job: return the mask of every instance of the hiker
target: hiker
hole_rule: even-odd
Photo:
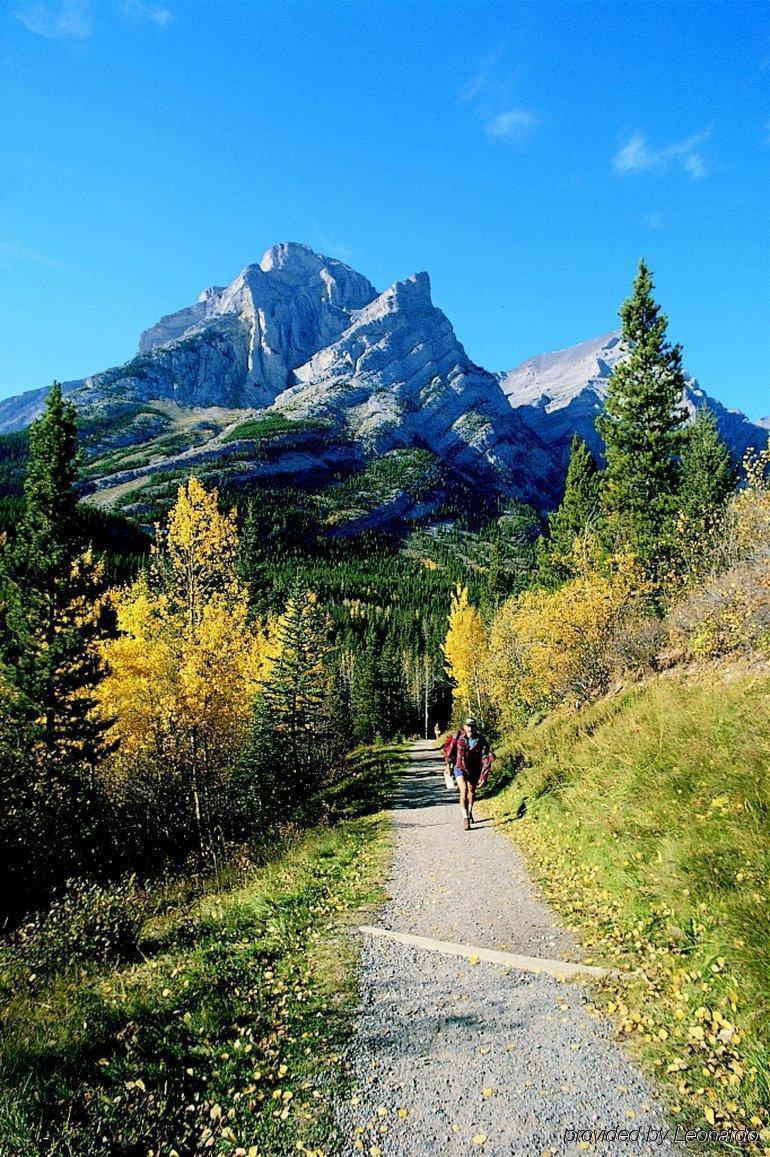
[[[446,789],[451,792],[456,792],[458,789],[458,782],[454,776],[454,763],[456,743],[457,737],[450,732],[446,738],[442,746],[442,751],[444,759],[444,765],[443,776]]]
[[[492,758],[491,750],[487,741],[479,731],[474,717],[468,717],[463,727],[445,746],[444,753],[447,763],[453,765],[453,773],[459,789],[459,800],[463,818],[463,828],[470,831],[473,820],[472,812],[476,789],[480,781],[485,782],[487,777]]]

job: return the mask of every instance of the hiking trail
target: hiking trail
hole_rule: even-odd
[[[673,1147],[659,1138],[668,1130],[653,1089],[618,1043],[609,1021],[591,1009],[590,987],[580,980],[560,980],[546,971],[549,961],[580,962],[579,946],[538,894],[515,844],[480,815],[471,832],[463,831],[457,798],[443,786],[441,754],[430,740],[413,744],[409,766],[396,785],[391,814],[395,835],[387,902],[370,920],[378,929],[459,945],[458,954],[361,930],[361,995],[350,1054],[355,1089],[338,1113],[344,1141],[341,1152],[387,1157],[430,1157],[434,1154],[549,1155],[586,1152],[586,1144],[566,1130],[640,1129],[639,1139],[591,1140],[591,1153],[653,1153]],[[543,972],[477,958],[473,946],[543,960]]]

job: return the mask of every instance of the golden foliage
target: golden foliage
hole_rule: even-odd
[[[482,699],[483,673],[486,661],[487,649],[486,630],[479,611],[469,601],[467,588],[458,585],[453,593],[448,620],[448,628],[443,647],[447,674],[454,680],[453,701],[465,711],[482,711]]]
[[[674,633],[683,649],[692,656],[713,658],[736,651],[770,650],[770,449],[755,453],[749,452],[744,460],[745,486],[736,493],[729,506],[722,530],[722,538],[713,560],[712,573],[691,589],[672,609],[671,618]]]
[[[577,576],[552,592],[541,590],[525,592],[508,600],[497,614],[491,628],[487,679],[491,696],[503,719],[513,723],[522,712],[527,714],[554,706],[568,696],[585,699],[603,691],[609,676],[606,649],[609,635],[633,604],[646,590],[631,555],[619,555],[602,572],[585,566]]]
[[[233,513],[219,513],[216,491],[206,492],[194,478],[181,488],[151,572],[138,578],[128,589],[112,592],[119,634],[102,647],[107,673],[99,691],[100,712],[111,721],[110,737],[118,746],[107,768],[114,789],[148,765],[157,773],[176,775],[190,786],[198,811],[198,794],[227,775],[248,731],[254,694],[266,677],[271,661],[265,636],[249,622],[247,594],[235,571],[237,536]]]

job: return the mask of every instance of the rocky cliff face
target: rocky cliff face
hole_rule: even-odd
[[[598,456],[603,452],[601,440],[595,429],[595,420],[603,407],[612,370],[624,356],[620,335],[615,331],[557,352],[539,355],[498,376],[501,386],[511,405],[524,423],[566,463],[572,437],[577,432]],[[723,438],[738,460],[742,459],[747,447],[765,447],[770,418],[754,424],[742,411],[728,409],[705,393],[694,378],[685,373],[686,385],[682,401],[692,416],[705,404],[714,412]]]
[[[258,265],[248,265],[228,287],[206,289],[194,304],[164,318],[141,335],[138,355],[125,365],[67,385],[70,397],[91,422],[109,431],[94,453],[133,443],[143,446],[142,458],[110,455],[109,465],[124,468],[101,476],[96,486],[104,492],[159,470],[247,456],[250,439],[221,434],[257,411],[298,423],[305,431],[306,452],[313,454],[313,429],[336,430],[350,458],[350,445],[357,447],[357,456],[380,455],[405,447],[427,447],[464,478],[543,507],[552,504],[559,490],[559,470],[553,455],[511,409],[496,377],[471,363],[445,315],[432,304],[428,274],[417,274],[378,294],[368,280],[344,264],[290,242],[270,248]],[[181,431],[177,409],[161,440],[146,438],[155,417],[140,408],[159,405],[236,412],[228,425],[225,414],[210,441],[193,443],[189,426]],[[42,404],[44,390],[7,403],[0,419],[5,430],[29,421]],[[171,455],[167,447],[179,444],[184,433],[185,448]],[[286,472],[274,456],[276,477]],[[263,464],[252,476],[265,474]],[[117,442],[114,427],[123,431]]]
[[[190,406],[265,407],[287,386],[292,370],[343,333],[355,312],[377,296],[367,279],[337,260],[320,256],[302,244],[284,243],[267,251],[259,264],[248,265],[228,287],[205,289],[195,304],[162,319],[141,335],[138,355],[125,365],[67,384],[67,391],[79,407],[98,407],[101,411],[119,410],[129,403],[166,399]],[[45,391],[34,391],[0,405],[0,433],[25,425],[40,407]]]
[[[327,420],[375,454],[410,445],[423,445],[431,449],[461,473],[488,479],[492,485],[542,507],[558,491],[559,479],[554,460],[539,438],[531,433],[511,409],[495,377],[471,363],[445,315],[432,304],[428,274],[421,273],[395,284],[360,311],[340,338],[294,371],[295,384],[278,396],[274,406],[289,417]]]

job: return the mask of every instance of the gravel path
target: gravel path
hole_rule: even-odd
[[[613,1037],[609,1024],[590,1009],[589,991],[582,984],[433,952],[376,937],[362,936],[362,993],[350,1059],[357,1089],[339,1113],[347,1154],[362,1151],[375,1157],[430,1157],[434,1154],[551,1155],[583,1152],[579,1138],[565,1138],[565,1130],[629,1129],[629,1139],[591,1140],[590,1152],[636,1155],[672,1148],[647,1139],[666,1127],[654,1093]],[[540,957],[579,960],[578,946],[538,895],[514,844],[484,820],[470,832],[462,831],[459,807],[443,786],[440,758],[429,741],[413,746],[411,765],[399,783],[392,814],[396,835],[388,902],[372,922],[393,930]]]

